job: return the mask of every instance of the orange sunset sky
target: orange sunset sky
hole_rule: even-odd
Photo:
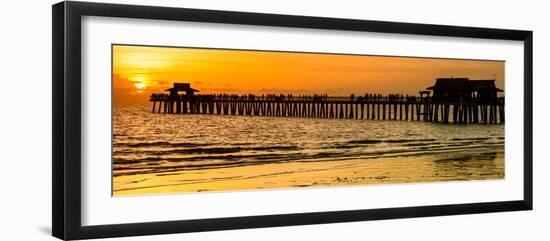
[[[466,77],[472,79],[496,79],[496,86],[504,90],[504,61],[491,61],[394,57],[299,53],[188,48],[112,45],[113,61],[114,104],[146,104],[151,93],[161,92],[170,87],[174,82],[191,83],[191,87],[199,90],[201,94],[213,93],[244,94],[326,94],[333,96],[363,95],[365,93],[400,93],[404,95],[417,95],[419,91],[431,86],[437,77]]]

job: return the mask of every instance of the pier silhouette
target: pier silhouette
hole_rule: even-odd
[[[398,94],[385,95],[370,93],[358,96],[352,95],[343,97],[323,95],[305,95],[279,94],[257,95],[249,94],[245,95],[225,94],[196,94],[197,90],[191,88],[189,83],[174,83],[173,87],[165,90],[170,93],[156,93],[152,94],[149,101],[153,103],[152,112],[159,113],[186,114],[239,115],[258,116],[293,117],[383,120],[418,121],[463,124],[472,123],[501,124],[505,122],[504,97],[498,97],[496,93],[503,91],[495,87],[494,80],[470,80],[466,78],[438,78],[433,86],[419,92],[419,96],[413,96]]]

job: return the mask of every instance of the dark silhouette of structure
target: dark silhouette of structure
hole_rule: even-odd
[[[182,91],[186,93],[184,94],[190,98],[192,98],[193,97],[195,92],[199,92],[198,90],[191,88],[189,83],[174,83],[172,88],[167,89],[164,91],[168,91],[170,94],[170,96],[174,96],[174,97],[178,95],[178,92]]]
[[[457,100],[462,97],[466,97],[470,95],[471,91],[471,88],[469,84],[469,80],[466,78],[438,78],[433,86],[426,88],[432,91],[432,97],[437,98],[443,100],[445,99],[450,100]]]
[[[419,92],[420,97],[397,94],[384,95],[370,93],[359,96],[353,94],[348,97],[333,97],[325,95],[275,95],[271,94],[258,96],[252,94],[244,95],[214,94],[194,94],[199,90],[192,89],[189,83],[174,83],[173,87],[166,90],[170,94],[158,93],[152,94],[150,100],[153,104],[153,112],[164,113],[191,114],[241,115],[296,117],[385,120],[424,121],[450,123],[504,123],[505,119],[504,106],[504,97],[497,97],[497,92],[503,91],[495,87],[494,80],[470,80],[466,78],[441,78],[436,80],[435,85]]]
[[[433,86],[426,89],[433,92],[432,97],[437,100],[442,100],[467,101],[474,99],[486,101],[490,101],[497,98],[497,93],[503,90],[496,88],[495,80],[471,80],[467,78],[438,78]]]
[[[470,85],[472,89],[472,97],[474,98],[478,98],[483,99],[489,101],[492,99],[497,98],[497,97],[498,92],[502,92],[504,91],[498,88],[497,87],[496,89],[495,80],[470,80]]]
[[[169,99],[171,99],[175,100],[180,99],[179,91],[185,92],[185,95],[183,95],[187,100],[189,102],[193,102],[194,93],[199,91],[190,87],[190,83],[174,83],[172,88],[171,88],[164,90],[169,92]],[[181,111],[182,106],[177,104],[176,109],[176,113],[181,113],[182,109]],[[154,102],[153,111],[154,112],[156,102]]]

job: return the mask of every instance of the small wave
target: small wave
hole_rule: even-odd
[[[436,139],[384,139],[386,140],[380,139],[366,139],[364,140],[352,140],[347,142],[347,143],[352,144],[367,144],[386,143],[401,143],[420,142],[425,142],[436,141]]]
[[[299,157],[303,154],[300,153],[290,154],[287,153],[283,154],[269,153],[264,154],[245,154],[237,155],[233,154],[225,155],[212,155],[192,156],[188,157],[156,156],[151,156],[139,158],[127,158],[121,157],[113,158],[113,164],[120,164],[124,165],[129,164],[145,163],[154,162],[196,162],[217,160],[218,161],[255,160],[274,160],[294,158]]]
[[[346,143],[353,144],[374,144],[384,142],[381,140],[351,140],[353,141],[349,141]]]
[[[413,147],[420,146],[426,146],[440,144],[442,143],[438,142],[414,142],[412,143],[404,143],[401,145],[405,146],[409,146]]]
[[[436,141],[436,139],[392,139],[388,140],[383,141],[385,142],[390,143],[402,143],[419,142],[425,142]]]
[[[179,154],[221,154],[234,153],[250,151],[265,151],[288,150],[294,150],[298,149],[298,146],[260,146],[258,147],[221,147],[201,148],[183,149],[170,151],[170,153]]]
[[[456,141],[469,141],[484,140],[488,140],[491,138],[487,137],[474,137],[472,138],[452,138],[449,140]]]
[[[447,146],[465,146],[474,144],[474,142],[468,141],[466,142],[455,142],[443,143]]]
[[[159,141],[155,142],[142,142],[122,143],[114,143],[113,145],[116,147],[148,147],[155,146],[174,147],[191,147],[206,146],[211,145],[213,144],[197,143],[179,143],[163,141]]]
[[[201,147],[199,146],[195,148],[176,149],[162,150],[120,150],[114,151],[114,154],[124,154],[128,153],[135,154],[154,155],[177,154],[226,154],[243,152],[250,151],[264,151],[268,152],[279,151],[283,150],[284,151],[298,150],[300,148],[297,146],[268,146],[246,147]]]
[[[356,145],[344,144],[342,145],[328,146],[320,148],[318,149],[346,149],[361,148],[365,148],[365,145]]]

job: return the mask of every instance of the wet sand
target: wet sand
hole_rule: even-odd
[[[359,185],[455,181],[498,179],[504,178],[504,153],[500,151],[492,152],[457,152],[415,156],[380,158],[368,159],[298,161],[281,163],[272,163],[260,165],[229,167],[206,169],[182,170],[169,172],[113,176],[113,196],[152,194],[159,194],[214,191],[226,191],[291,188],[321,187]]]

